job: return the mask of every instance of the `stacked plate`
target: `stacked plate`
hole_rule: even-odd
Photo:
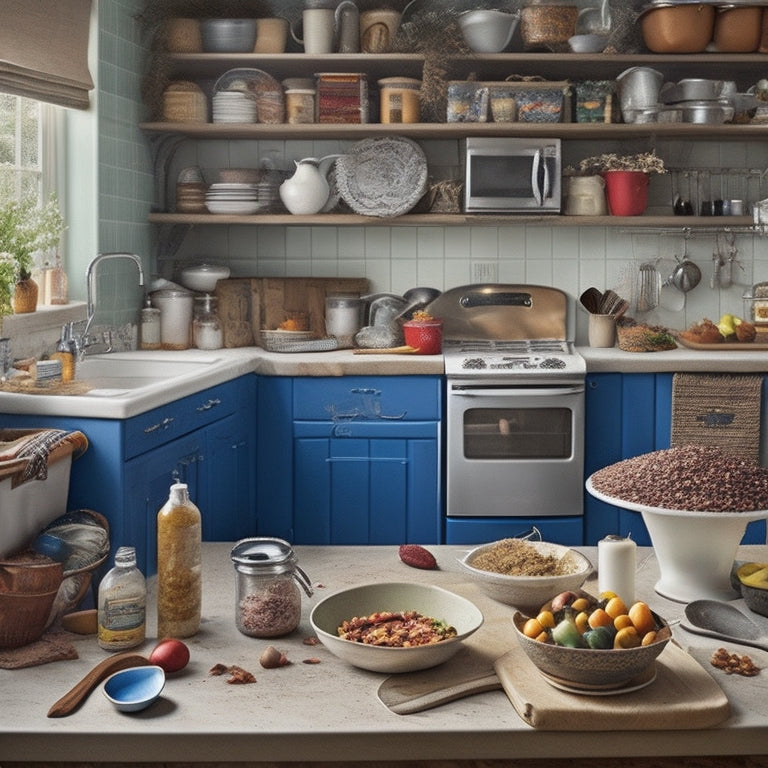
[[[205,204],[208,210],[214,214],[245,215],[254,214],[268,206],[263,199],[261,184],[239,183],[215,183],[210,186],[205,199]]]
[[[257,121],[258,113],[256,101],[243,92],[237,91],[223,91],[214,94],[212,99],[213,123],[252,123]]]

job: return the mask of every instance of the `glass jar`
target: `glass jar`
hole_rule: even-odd
[[[161,333],[160,318],[161,310],[151,306],[149,298],[147,298],[147,304],[141,311],[140,348],[146,350],[161,349]]]
[[[101,648],[112,651],[132,648],[144,642],[146,626],[146,583],[143,575],[137,566],[135,547],[120,547],[115,554],[115,565],[106,575],[99,585],[98,596],[98,643]]]
[[[223,348],[223,328],[217,313],[218,299],[214,296],[206,294],[202,296],[198,296],[194,298],[193,335],[193,345],[199,349],[212,350]]]
[[[294,631],[299,625],[301,616],[301,594],[297,584],[301,585],[309,598],[313,593],[308,577],[298,565],[298,558],[288,542],[277,538],[256,537],[243,539],[236,543],[231,552],[236,574],[236,596],[235,613],[237,630],[251,637],[276,637],[286,635]]]
[[[287,121],[290,124],[305,124],[314,123],[315,119],[315,89],[293,88],[285,90],[286,101]]]

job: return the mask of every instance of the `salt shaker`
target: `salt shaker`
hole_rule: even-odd
[[[241,633],[254,637],[276,637],[289,634],[299,626],[301,614],[301,595],[297,583],[301,585],[308,597],[313,593],[308,577],[297,565],[297,556],[288,542],[278,538],[254,537],[238,541],[230,552],[236,573],[236,626]]]
[[[609,535],[598,541],[598,588],[600,593],[607,592],[612,592],[619,596],[627,606],[631,605],[635,599],[636,544],[631,538]]]

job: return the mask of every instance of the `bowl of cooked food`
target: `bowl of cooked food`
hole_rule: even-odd
[[[317,637],[330,652],[351,665],[374,672],[395,673],[410,672],[434,667],[448,660],[458,651],[463,641],[483,624],[483,614],[470,600],[439,587],[425,584],[392,582],[360,585],[339,591],[323,599],[311,610],[310,621]]]
[[[666,621],[641,600],[626,606],[621,598],[609,593],[602,600],[580,590],[564,592],[542,606],[536,615],[525,615],[518,611],[513,618],[515,633],[522,649],[543,676],[553,685],[566,690],[598,692],[645,686],[655,678],[655,661],[671,638],[671,632]]]
[[[579,589],[592,570],[592,565],[588,559],[576,550],[555,543],[509,538],[480,546],[471,550],[459,562],[460,566],[473,578],[487,595],[497,601],[514,606],[523,611],[533,611],[560,592]]]

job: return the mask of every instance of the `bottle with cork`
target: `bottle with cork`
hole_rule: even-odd
[[[183,638],[193,636],[199,629],[201,619],[202,583],[201,543],[202,539],[201,514],[199,509],[190,499],[187,484],[175,482],[170,488],[169,498],[157,514],[157,610],[158,638]]]

